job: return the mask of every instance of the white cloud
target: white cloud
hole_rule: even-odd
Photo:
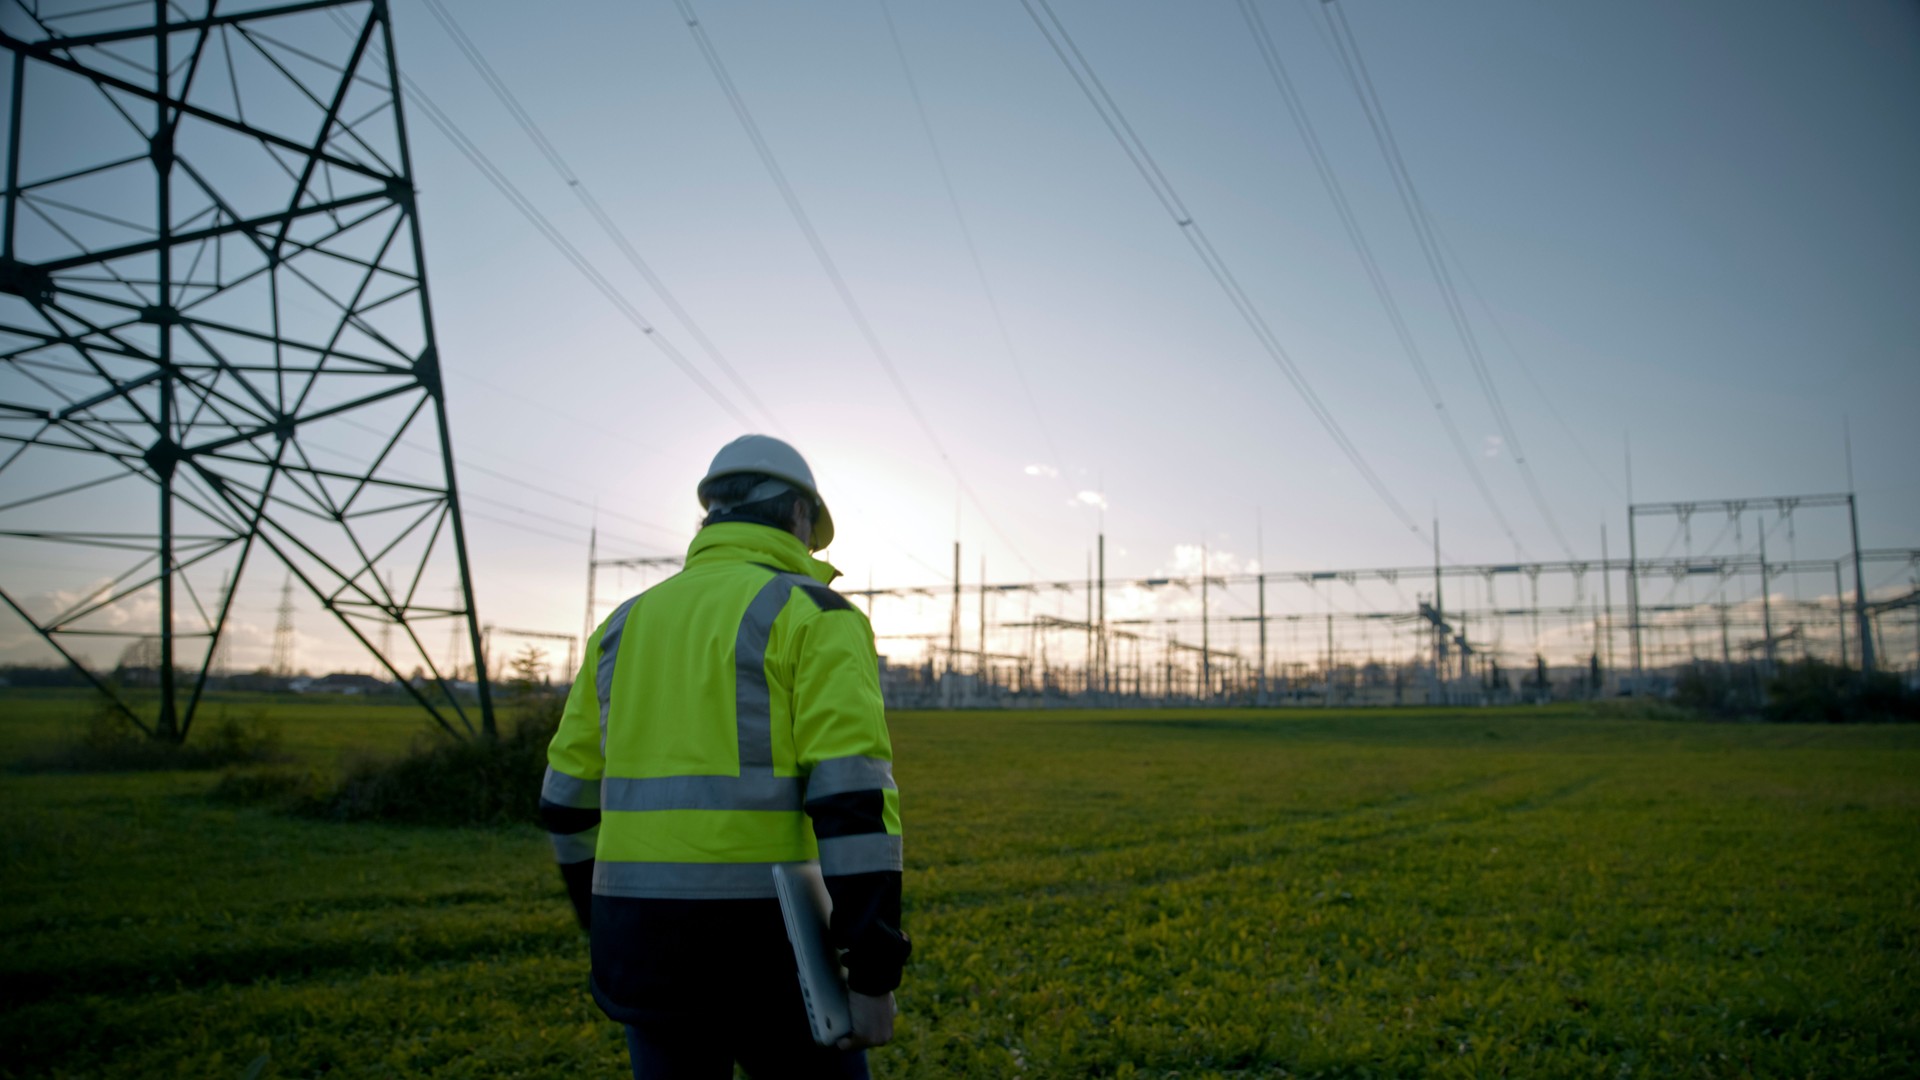
[[[1483,441],[1483,456],[1490,459],[1500,457],[1504,451],[1504,441],[1502,437],[1497,435],[1487,435]]]
[[[1259,563],[1226,549],[1210,548],[1204,552],[1205,567],[1209,577],[1259,572]],[[1179,544],[1174,546],[1171,564],[1164,564],[1159,572],[1177,576],[1197,577],[1201,570],[1203,559],[1203,547],[1195,544]]]
[[[1097,491],[1084,490],[1077,493],[1074,497],[1068,501],[1068,505],[1075,507],[1091,506],[1104,510],[1109,508],[1105,496]]]
[[[1050,478],[1058,478],[1060,474],[1059,469],[1051,465],[1039,464],[1029,464],[1023,470],[1026,475]]]

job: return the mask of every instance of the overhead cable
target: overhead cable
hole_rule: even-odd
[[[563,257],[644,336],[696,384],[700,390],[743,426],[751,427],[750,419],[736,404],[710,382],[566,236],[540,210],[412,78],[401,71],[400,77],[408,96],[426,117],[454,146]],[[330,12],[339,23],[338,12]]]
[[[571,543],[578,542],[586,535],[589,527],[555,519],[549,514],[532,510],[519,503],[490,497],[464,488],[459,495],[462,514],[536,535]],[[469,506],[469,502],[479,502],[539,520],[542,525],[577,530],[577,536],[563,536],[540,527],[475,511]],[[344,460],[359,461],[360,455],[303,437],[300,442],[303,451],[317,451]],[[428,478],[415,476],[388,466],[382,471],[385,477],[395,481],[430,487],[438,482]],[[638,548],[659,547],[658,541],[644,541],[603,533],[601,537]],[[497,472],[475,466],[471,462],[457,460],[459,468],[479,471],[521,486],[531,486]],[[394,443],[438,459],[438,452],[401,439]],[[627,521],[663,532],[674,531],[628,516]],[[378,430],[340,417],[335,417],[348,425],[382,435]],[[548,491],[552,498],[585,506],[592,505]]]
[[[624,432],[612,429],[603,422],[529,398],[523,391],[508,389],[459,368],[453,368],[447,373],[517,402],[521,407],[536,409],[550,414],[577,426],[574,430],[591,427],[597,429],[599,434],[658,457],[671,458],[671,454],[661,448],[635,439]]]
[[[962,493],[973,502],[990,528],[1015,557],[1032,569],[1022,550],[1007,537],[967,481],[953,458],[908,389],[897,368],[832,257],[767,142],[689,0],[674,0],[695,42],[759,158],[780,193],[788,209],[864,341],[910,415],[953,476]]]
[[[1049,454],[1049,460],[1055,467],[1064,468],[1067,464],[1060,453],[1028,382],[995,293],[986,274],[970,225],[964,213],[948,167],[930,121],[919,87],[900,37],[887,0],[878,0],[879,5],[923,132],[939,172],[948,200],[1005,351]]]
[[[771,425],[783,435],[788,434],[770,410],[690,315],[593,195],[587,184],[567,163],[537,123],[441,0],[423,0],[424,4],[507,111],[630,264],[639,273],[712,362],[727,376],[736,390]]]
[[[1443,230],[1434,222],[1435,232],[1444,254],[1466,284],[1468,290],[1530,386],[1586,463],[1603,482],[1617,495],[1625,496],[1619,484],[1606,470],[1599,466],[1581,438],[1574,431],[1535,376],[1524,354],[1516,345],[1493,307],[1487,300]]]
[[[1412,533],[1425,537],[1425,530],[1392,493],[1320,398],[1236,278],[1125,117],[1046,0],[1020,0],[1030,16],[1157,199],[1176,224],[1261,345],[1332,440],[1383,503]]]
[[[537,493],[558,501],[593,510],[597,513],[616,518],[659,532],[678,537],[685,537],[687,530],[669,528],[631,515],[600,507],[597,503],[557,491],[550,482],[535,482],[517,477],[499,470],[480,465],[464,457],[456,457],[455,462],[458,466]],[[334,417],[336,422],[382,438],[387,437],[388,433],[345,416]],[[394,444],[434,458],[440,457],[439,449],[422,445],[405,438],[397,438]]]
[[[1239,7],[1257,46],[1269,76],[1284,103],[1294,127],[1305,144],[1319,178],[1383,308],[1405,354],[1457,454],[1482,497],[1507,537],[1520,549],[1520,541],[1453,418],[1415,340],[1398,301],[1380,267],[1337,174],[1298,95],[1265,22],[1252,0],[1238,0]]]
[[[1376,141],[1386,160],[1403,206],[1408,215],[1428,265],[1438,285],[1451,320],[1512,457],[1520,471],[1530,497],[1562,550],[1572,558],[1572,549],[1555,518],[1527,458],[1517,432],[1505,408],[1439,247],[1431,220],[1399,148],[1351,28],[1337,0],[1328,0],[1320,5],[1331,31],[1335,48],[1350,85],[1358,97]]]

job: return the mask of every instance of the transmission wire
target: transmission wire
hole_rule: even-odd
[[[887,349],[883,345],[807,214],[689,0],[674,0],[695,42],[762,163],[778,189],[788,209],[870,351],[910,415],[954,477],[956,483],[1006,548],[1031,570],[1036,570],[1021,550],[1004,533],[970,485],[908,389]]]
[[[1586,463],[1616,495],[1624,496],[1624,492],[1612,476],[1599,466],[1585,444],[1574,431],[1537,379],[1523,352],[1518,349],[1503,322],[1478,286],[1446,233],[1433,221],[1435,234],[1447,259],[1458,271],[1469,291],[1531,387]]]
[[[1482,497],[1508,538],[1524,553],[1524,549],[1453,418],[1413,336],[1398,301],[1381,270],[1344,189],[1303,106],[1265,22],[1252,0],[1238,0],[1239,7],[1252,33],[1270,77],[1310,155],[1318,175],[1382,305],[1405,354],[1453,446]]]
[[[1336,0],[1327,0],[1321,5],[1333,34],[1336,53],[1365,114],[1376,141],[1385,156],[1398,193],[1467,356],[1531,498],[1558,544],[1569,558],[1575,557],[1543,494],[1501,398],[1433,234],[1431,220],[1399,148],[1348,21]]]
[[[765,420],[783,435],[788,434],[774,415],[690,315],[597,200],[583,179],[569,166],[540,127],[441,0],[421,0],[489,88],[573,193],[578,197],[601,230],[656,293],[711,361],[725,374],[740,393]]]
[[[408,95],[428,119],[454,146],[563,257],[633,325],[652,342],[713,401],[743,426],[752,426],[749,418],[687,359],[549,219],[520,190],[411,77],[402,71],[399,75]],[[339,13],[329,12],[339,26]]]
[[[947,197],[1007,356],[1053,462],[1057,467],[1066,465],[1028,382],[995,293],[986,274],[970,225],[963,211],[944,156],[937,139],[887,0],[877,0],[925,137],[940,174]]]
[[[751,421],[694,368],[678,350],[650,324],[532,203],[410,76],[400,74],[409,95],[422,107],[423,113],[501,194],[616,306],[678,364],[687,375],[744,427],[751,427]],[[895,538],[889,536],[890,541],[913,561],[943,577]],[[352,33],[337,12],[328,13],[344,32]],[[498,389],[473,376],[466,376],[476,382]]]
[[[1167,211],[1261,345],[1335,443],[1383,503],[1412,533],[1425,538],[1425,530],[1393,495],[1320,398],[1184,204],[1077,46],[1046,0],[1020,0],[1032,19],[1157,199]]]

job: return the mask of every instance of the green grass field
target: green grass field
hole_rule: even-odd
[[[893,722],[907,831],[909,928],[916,940],[897,1044],[872,1055],[877,1076],[1920,1076],[1920,729],[1679,724],[1599,718],[1557,710],[1492,711],[897,714]],[[457,830],[326,824],[208,802],[215,774],[30,774],[4,773],[0,1076],[240,1077],[264,1057],[259,1076],[618,1076],[625,1068],[620,1036],[584,995],[585,954],[536,829]],[[349,749],[402,747],[424,729],[414,712],[338,704],[277,703],[290,748],[324,766]],[[19,759],[80,721],[84,698],[16,692],[0,701],[0,757]]]

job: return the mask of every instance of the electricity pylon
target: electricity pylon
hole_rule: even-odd
[[[186,738],[236,592],[212,586],[226,572],[236,584],[254,555],[274,557],[450,732],[474,731],[474,718],[420,642],[421,623],[454,620],[476,657],[480,647],[386,0],[94,3],[27,2],[0,9],[6,153],[0,260],[0,600],[106,691],[133,722],[161,739]],[[90,639],[158,636],[160,695],[150,707],[122,696],[84,663]],[[38,561],[51,544],[89,566],[64,581]],[[479,728],[494,731],[486,672],[475,665]],[[384,655],[373,640],[382,624],[400,631],[396,655]],[[458,600],[426,603],[456,583]],[[404,677],[410,667],[429,676],[419,686]]]
[[[280,678],[291,678],[295,673],[295,639],[292,576],[288,574],[281,589],[273,641],[272,662],[269,669],[273,675]]]

